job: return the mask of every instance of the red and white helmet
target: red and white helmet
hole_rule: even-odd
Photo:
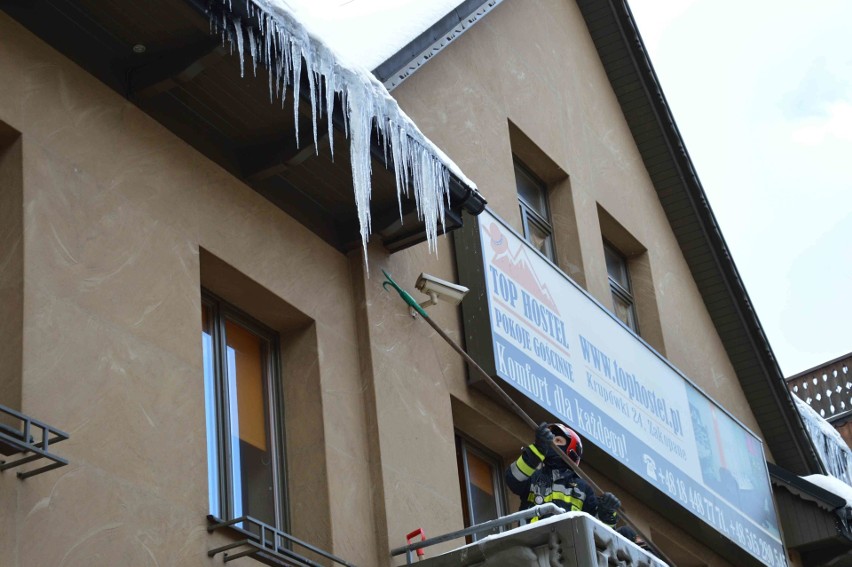
[[[579,465],[583,454],[583,447],[581,439],[577,433],[563,424],[559,423],[553,423],[547,427],[555,436],[564,438],[567,443],[563,446],[557,442],[557,445],[560,446],[574,465]]]

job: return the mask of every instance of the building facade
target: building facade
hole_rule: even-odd
[[[477,322],[476,301],[484,301],[489,283],[468,274],[478,226],[492,218],[570,285],[637,349],[662,362],[680,384],[691,383],[737,426],[759,439],[765,459],[798,475],[822,472],[690,164],[625,4],[563,0],[461,3],[476,22],[390,91],[403,110],[478,186],[479,194],[453,173],[443,234],[431,252],[410,198],[396,206],[392,163],[373,139],[373,236],[361,249],[345,135],[334,112],[319,127],[340,128],[314,146],[290,148],[294,128],[311,131],[310,115],[289,115],[268,100],[265,73],[241,77],[240,62],[210,29],[210,16],[192,2],[160,0],[144,9],[95,0],[28,6],[0,3],[0,168],[3,368],[0,405],[58,429],[69,437],[49,450],[69,464],[22,480],[11,468],[0,475],[0,563],[16,567],[59,565],[218,565],[223,547],[243,536],[209,526],[246,515],[359,566],[401,564],[388,553],[419,527],[430,537],[518,509],[500,478],[533,434],[521,418],[479,386],[460,357],[383,284],[383,269],[411,291],[421,271],[471,288],[461,308],[441,300],[428,313],[458,343],[491,342]],[[678,565],[757,565],[762,561],[626,468],[591,439],[583,468],[605,490],[615,492],[645,535]],[[539,420],[559,418],[503,381],[505,388]],[[21,418],[6,414],[7,431],[33,446]],[[386,66],[418,59],[420,36]],[[243,38],[225,12],[220,27]],[[458,540],[428,549],[431,555],[460,546]],[[803,564],[795,551],[774,564]],[[575,347],[572,363],[579,375],[584,364]],[[257,525],[242,524],[243,534],[261,534]]]

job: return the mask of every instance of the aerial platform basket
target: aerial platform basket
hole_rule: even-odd
[[[666,567],[666,563],[642,549],[608,527],[582,512],[557,513],[540,521],[483,538],[475,542],[434,557],[421,560],[417,563],[418,567]],[[411,563],[411,551],[479,532],[492,530],[501,524],[505,525],[518,521],[521,512],[450,534],[429,539],[394,550],[393,555],[407,554]],[[525,514],[531,516],[540,513],[534,508]]]

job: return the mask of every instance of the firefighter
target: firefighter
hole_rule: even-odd
[[[597,497],[591,487],[572,470],[552,447],[551,440],[562,449],[572,463],[579,465],[582,455],[582,442],[577,433],[562,424],[556,423],[552,424],[542,423],[537,429],[534,443],[524,448],[520,457],[507,468],[505,475],[507,486],[521,498],[521,511],[539,504],[551,502],[568,511],[582,511],[596,517],[614,529],[617,519],[617,510],[620,506],[620,500],[611,493],[607,492]],[[534,522],[540,518],[534,517],[529,521]]]

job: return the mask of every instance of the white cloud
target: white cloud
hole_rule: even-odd
[[[799,122],[794,128],[791,134],[791,140],[798,144],[806,146],[816,146],[831,141],[852,142],[852,104],[846,101],[838,101],[827,105],[825,117],[813,117]]]

